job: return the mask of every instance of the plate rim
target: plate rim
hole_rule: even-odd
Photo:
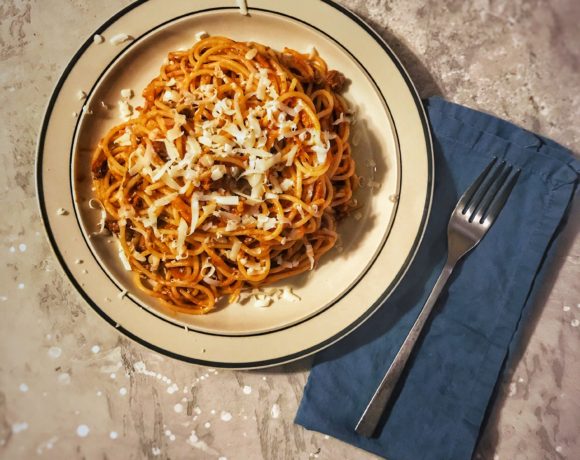
[[[389,285],[384,287],[379,297],[354,321],[330,337],[310,347],[291,354],[264,360],[242,363],[205,360],[184,355],[171,351],[154,344],[135,334],[117,323],[90,297],[70,270],[59,248],[49,222],[47,208],[44,198],[43,165],[45,140],[52,114],[62,88],[72,70],[93,41],[93,35],[101,33],[127,13],[150,0],[137,0],[117,12],[100,25],[94,33],[86,40],[69,60],[53,89],[45,109],[37,141],[35,168],[35,181],[38,204],[43,225],[51,248],[65,274],[82,298],[106,321],[125,336],[150,349],[169,357],[194,364],[233,369],[247,369],[269,367],[294,361],[309,356],[330,346],[354,331],[373,315],[393,292],[407,273],[416,255],[424,236],[432,205],[435,167],[432,136],[425,109],[415,86],[407,71],[395,53],[382,37],[356,13],[331,0],[318,0],[330,6],[349,18],[370,35],[390,58],[402,77],[411,95],[422,125],[427,155],[427,192],[423,209],[420,226],[411,249],[402,267]],[[211,10],[238,10],[237,6],[217,6]],[[277,12],[257,7],[248,10]],[[124,48],[117,56],[125,53]]]

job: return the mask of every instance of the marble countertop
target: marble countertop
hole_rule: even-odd
[[[122,337],[92,311],[65,279],[47,243],[37,209],[34,186],[35,140],[51,90],[71,56],[90,33],[126,4],[126,0],[85,1],[81,0],[4,0],[0,5],[0,81],[1,131],[0,207],[5,211],[0,226],[0,457],[8,459],[52,458],[125,459],[157,458],[244,459],[368,459],[376,457],[333,439],[292,424],[308,374],[309,360],[261,371],[228,371],[204,368],[168,359]],[[556,140],[580,153],[580,28],[580,3],[573,0],[488,1],[343,0],[339,1],[365,18],[399,54],[423,96],[440,94],[453,101],[488,111]],[[576,203],[548,278],[544,283],[516,358],[501,382],[474,458],[493,459],[580,458],[580,362],[578,348],[580,333],[580,206]]]

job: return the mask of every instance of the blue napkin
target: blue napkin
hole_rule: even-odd
[[[432,131],[435,150],[435,188],[432,211],[423,243],[411,268],[402,283],[376,314],[357,330],[334,346],[317,354],[295,422],[309,429],[322,432],[391,460],[448,459],[470,459],[473,452],[490,398],[523,314],[531,307],[534,281],[538,283],[545,266],[543,262],[554,246],[553,242],[575,192],[580,164],[566,149],[550,140],[533,134],[505,121],[437,98],[425,101]],[[449,217],[460,196],[490,161],[492,156],[503,158],[522,169],[518,181],[503,211],[483,240],[457,267],[437,304],[432,321],[428,324],[403,377],[399,393],[384,417],[375,438],[367,439],[354,433],[355,425],[407,334],[444,264],[446,253],[446,229]]]

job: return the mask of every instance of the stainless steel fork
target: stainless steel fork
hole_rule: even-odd
[[[380,419],[402,373],[425,324],[436,302],[458,261],[479,243],[497,217],[504,205],[520,173],[504,161],[498,161],[495,156],[483,172],[461,197],[452,214],[448,226],[448,254],[446,263],[427,300],[400,349],[362,415],[355,429],[358,434],[368,437],[373,435]]]

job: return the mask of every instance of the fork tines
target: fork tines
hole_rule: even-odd
[[[469,222],[474,222],[490,225],[497,216],[503,207],[518,177],[520,170],[515,168],[504,160],[498,161],[497,156],[493,158],[486,168],[473,184],[466,191],[461,198],[456,209],[461,209],[461,213],[466,216]]]

